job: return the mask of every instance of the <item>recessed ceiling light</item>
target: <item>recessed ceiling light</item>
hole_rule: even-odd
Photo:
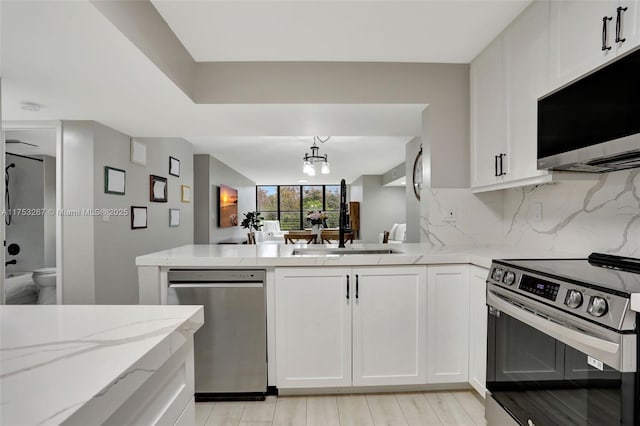
[[[21,102],[20,104],[20,108],[24,110],[36,112],[40,111],[41,107],[39,104],[31,102]]]
[[[403,181],[399,183],[402,185],[406,185],[406,181]]]
[[[306,179],[298,179],[297,182],[300,183],[306,183],[309,181]]]

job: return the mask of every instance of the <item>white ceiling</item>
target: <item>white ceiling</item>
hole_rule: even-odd
[[[30,156],[39,155],[43,155],[56,156],[56,129],[26,129],[24,130],[4,130],[5,140],[18,140],[25,143],[15,144],[17,143],[6,143],[6,152],[11,153]]]
[[[196,61],[358,61],[468,63],[510,22],[529,4],[531,0],[453,0],[385,1],[221,1],[152,0],[156,8]]]
[[[261,176],[259,184],[289,184],[296,183],[298,179],[307,179],[310,184],[337,184],[342,177],[350,183],[363,174],[380,175],[405,160],[405,145],[412,137],[345,137],[333,136],[324,144],[318,143],[320,156],[327,154],[332,173],[328,175],[320,175],[319,166],[315,177],[310,177],[302,173],[302,158],[305,153],[311,153],[309,148],[313,143],[313,137],[242,137],[192,138],[196,151],[211,150],[215,157],[228,164],[233,163],[235,169],[247,176],[257,175]],[[237,152],[243,152],[240,157]]]
[[[212,154],[258,183],[290,183],[301,176],[298,160],[311,144],[303,140],[294,150],[293,145],[299,136],[334,135],[336,143],[325,146],[332,160],[332,183],[340,177],[385,172],[404,160],[404,143],[421,132],[421,112],[427,105],[196,105],[94,7],[86,1],[2,2],[1,31],[2,114],[4,120],[94,120],[135,137],[182,137],[194,143],[196,152]],[[18,105],[25,100],[42,104],[40,112],[24,111]],[[174,9],[180,5],[190,12],[197,4],[178,1],[158,6]],[[503,10],[498,15],[515,14],[513,2],[497,2]],[[351,60],[359,60],[359,44],[354,40]],[[268,2],[243,3],[257,7],[249,20]],[[282,59],[294,51],[282,45]],[[483,23],[482,35],[487,31],[497,33],[501,28],[486,29]],[[310,45],[308,50],[322,53],[322,48]],[[240,46],[235,46],[239,54],[250,54]],[[493,10],[492,2],[483,2],[483,6]],[[309,17],[305,22],[323,27]],[[278,11],[281,3],[268,3]],[[470,37],[468,41],[474,45],[479,37]],[[215,4],[233,9],[232,3]],[[383,32],[394,33],[395,24]],[[283,160],[292,153],[297,160]],[[194,17],[192,26],[197,27],[199,21]],[[327,2],[328,11],[336,6]],[[344,167],[338,159],[339,155],[344,158]],[[271,37],[263,32],[255,36]],[[436,44],[442,44],[441,33]],[[519,8],[525,3],[518,0]]]

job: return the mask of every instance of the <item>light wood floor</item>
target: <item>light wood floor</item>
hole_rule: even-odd
[[[349,426],[408,425],[485,426],[483,401],[471,391],[457,391],[453,392],[421,392],[411,393],[323,396],[268,397],[265,401],[257,402],[196,403],[196,426],[279,426],[283,425],[298,426]]]

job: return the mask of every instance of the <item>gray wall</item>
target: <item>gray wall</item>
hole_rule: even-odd
[[[6,226],[6,232],[7,244],[15,243],[19,245],[22,251],[16,256],[7,256],[7,260],[16,259],[18,264],[7,266],[6,271],[31,271],[45,266],[44,215],[25,215],[19,214],[13,216],[11,225]],[[40,156],[35,159],[30,159],[8,154],[6,160],[8,164],[14,163],[16,167],[9,169],[10,182],[9,187],[12,209],[44,209],[44,167]]]
[[[63,260],[64,273],[63,294],[63,303],[138,304],[137,270],[135,266],[135,256],[192,243],[193,239],[193,203],[181,203],[180,185],[193,186],[193,153],[191,144],[179,138],[138,138],[147,145],[147,165],[142,166],[130,162],[130,136],[95,122],[63,122],[63,209],[74,205],[78,208],[109,209],[130,209],[132,205],[148,207],[148,229],[130,230],[130,216],[109,216],[107,222],[103,216],[80,216],[66,217],[63,222],[64,245]],[[104,165],[126,170],[126,195],[117,195],[104,193]],[[168,178],[168,203],[149,202],[149,177],[150,173]],[[179,158],[181,167],[180,178],[168,174],[169,156]],[[181,222],[179,227],[169,228],[169,208],[181,209]],[[70,190],[81,185],[83,190]]]
[[[405,223],[406,218],[405,209],[406,198],[404,187],[386,187],[382,185],[382,175],[363,175],[351,184],[351,201],[360,201],[360,228],[359,239],[371,243],[377,243],[379,234],[386,230],[390,230],[393,223]]]
[[[218,227],[218,185],[225,185],[238,190],[238,211],[239,221],[243,218],[243,213],[256,210],[256,183],[214,157],[202,154],[194,156],[194,219],[195,223],[194,230],[194,243],[199,244],[215,243],[228,238],[245,238],[247,231],[239,226],[224,228]]]

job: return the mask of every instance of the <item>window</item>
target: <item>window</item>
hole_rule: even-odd
[[[327,226],[333,228],[339,225],[339,201],[340,189],[339,185],[313,185],[267,186],[259,185],[256,192],[257,200],[257,208],[266,220],[280,220],[281,230],[291,230],[309,228],[310,224],[306,219],[307,214],[312,211],[322,210],[328,215]]]

